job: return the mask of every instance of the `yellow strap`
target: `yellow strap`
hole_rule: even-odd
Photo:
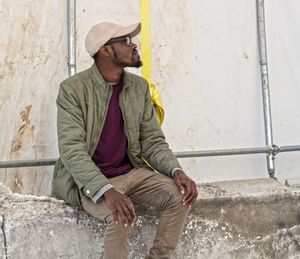
[[[140,5],[141,25],[141,40],[142,58],[143,62],[142,71],[142,75],[148,82],[150,90],[151,98],[156,111],[158,123],[162,124],[164,117],[164,111],[163,106],[158,89],[151,81],[151,64],[150,41],[150,0],[140,0]]]
[[[143,65],[142,70],[142,75],[149,83],[151,79],[151,67],[150,46],[150,0],[140,0],[141,23],[141,44]]]

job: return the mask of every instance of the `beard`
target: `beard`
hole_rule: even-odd
[[[134,61],[130,64],[132,65],[127,67],[133,67],[138,68],[142,66],[143,64],[141,60],[139,59],[136,61]]]
[[[122,61],[120,57],[118,55],[113,45],[111,45],[114,56],[114,61],[115,63],[124,67],[133,67],[138,68],[142,66],[143,64],[139,57],[138,56],[137,60],[133,60],[134,56],[133,54],[132,57],[132,62],[128,62]]]

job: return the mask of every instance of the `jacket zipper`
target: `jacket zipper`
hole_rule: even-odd
[[[131,143],[130,141],[129,134],[127,130],[127,124],[124,112],[124,108],[123,97],[125,90],[125,88],[124,88],[121,93],[119,97],[119,104],[121,104],[120,106],[123,118],[124,124],[124,131],[125,135],[127,138],[128,145],[127,150],[127,154],[129,158],[130,161],[135,168],[136,168],[136,167],[135,163],[134,163],[130,153],[130,143]]]

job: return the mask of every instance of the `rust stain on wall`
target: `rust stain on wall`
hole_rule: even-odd
[[[19,170],[17,170],[14,181],[12,185],[10,187],[12,191],[12,192],[17,193],[15,192],[20,193],[21,193],[23,187],[22,178],[20,174],[19,175]]]
[[[28,136],[29,136],[33,137],[34,127],[31,123],[30,120],[30,113],[32,109],[32,105],[29,105],[25,107],[25,109],[20,112],[21,120],[22,118],[22,123],[17,132],[17,134],[14,138],[12,142],[11,149],[11,153],[13,153],[19,151],[22,147],[23,139]]]

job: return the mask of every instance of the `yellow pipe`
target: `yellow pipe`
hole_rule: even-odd
[[[151,95],[151,99],[155,108],[157,116],[158,122],[162,124],[164,117],[164,111],[159,92],[156,86],[152,83],[151,78],[151,60],[150,37],[150,0],[140,0],[140,5],[141,27],[141,50],[143,64],[142,69],[142,75],[148,82],[150,90]]]

